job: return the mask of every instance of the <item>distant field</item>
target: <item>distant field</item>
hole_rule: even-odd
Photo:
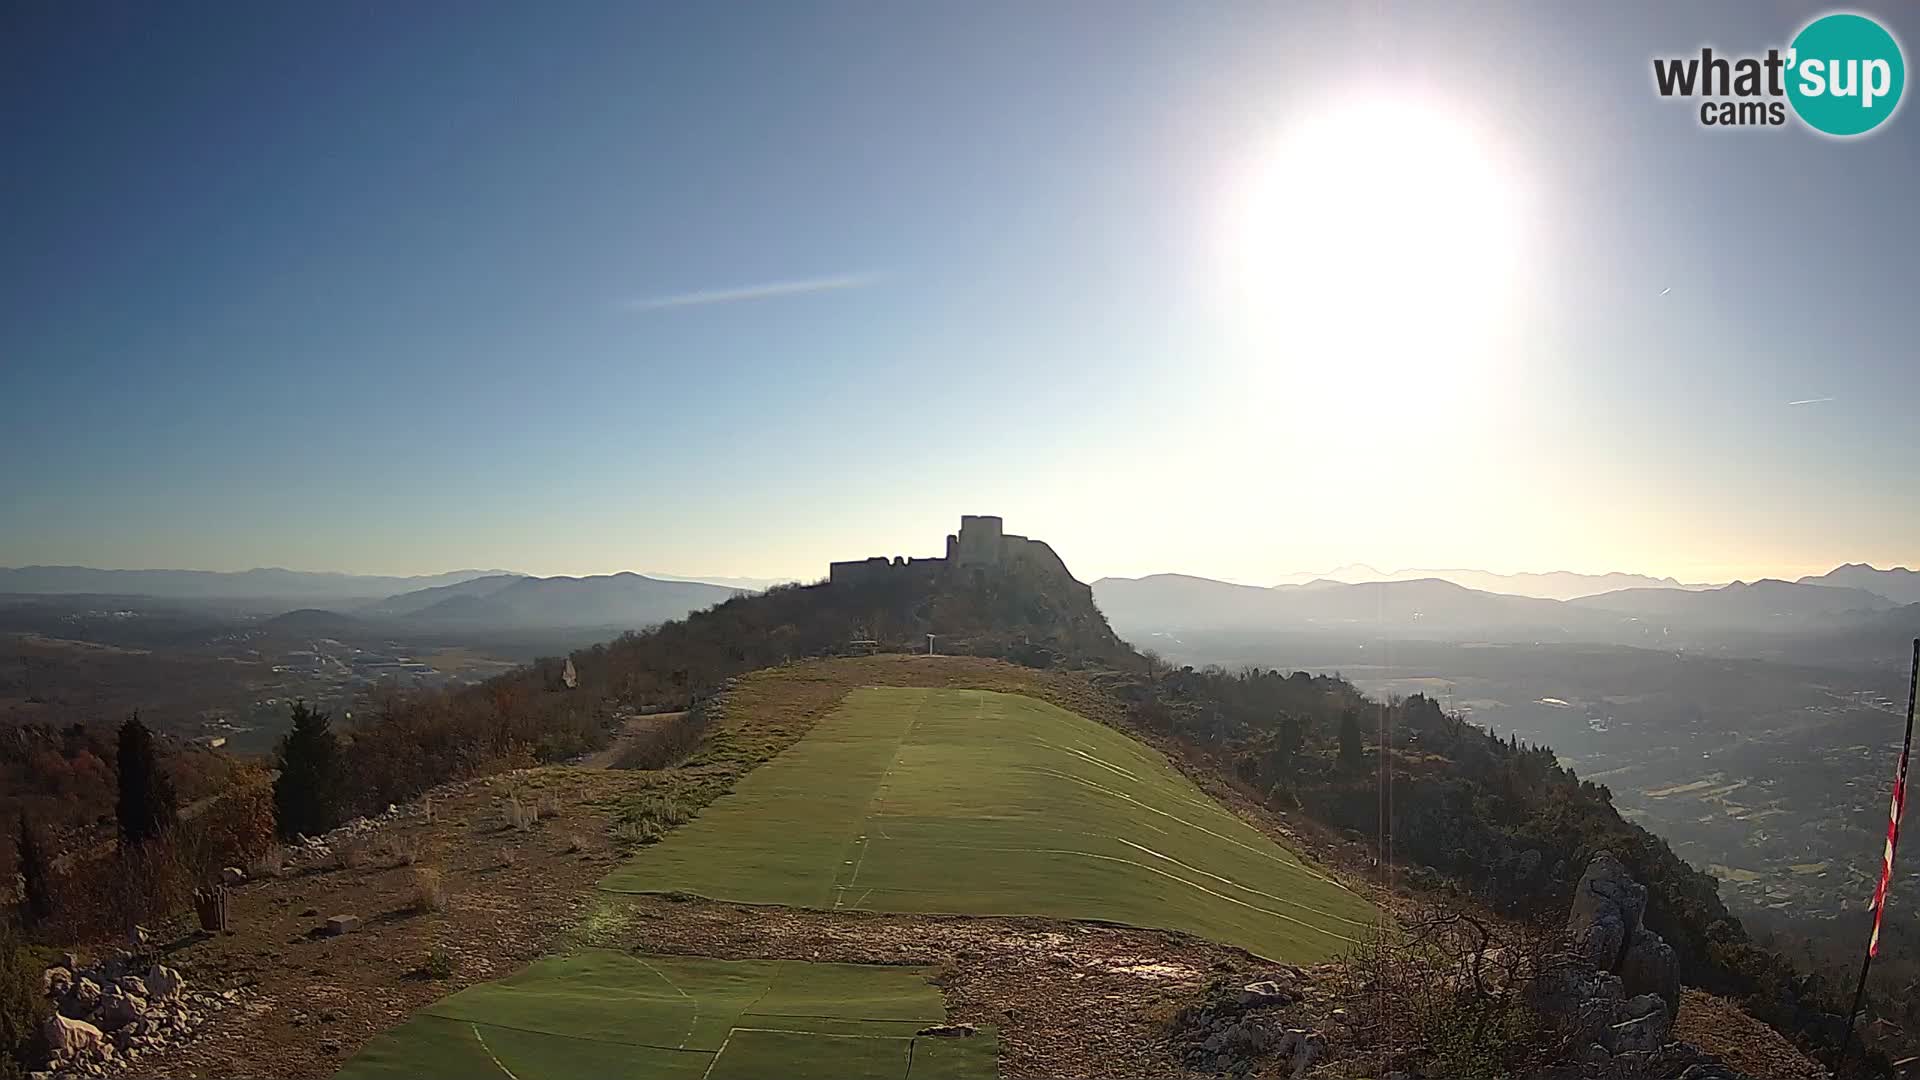
[[[1153,750],[1109,728],[1035,699],[986,691],[873,688],[856,690],[801,741],[748,775],[728,795],[608,876],[600,887],[615,892],[682,892],[740,902],[901,912],[1052,916],[1182,930],[1275,959],[1311,963],[1350,948],[1374,922],[1375,909],[1212,801]]]
[[[425,1008],[403,1025],[374,1039],[336,1075],[336,1080],[463,1080],[488,1076],[535,1080],[603,1080],[616,1077],[645,1077],[651,1080],[745,1080],[768,1077],[850,1080],[990,1080],[996,1073],[997,1039],[990,1029],[969,1038],[916,1037],[917,1030],[945,1020],[944,1002],[923,969],[778,961],[728,961],[688,957],[642,956],[599,950],[542,960],[510,978],[469,988]]]

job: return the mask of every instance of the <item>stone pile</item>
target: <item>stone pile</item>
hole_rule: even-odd
[[[51,1055],[41,1070],[32,1074],[33,1080],[59,1080],[104,1075],[129,1067],[144,1055],[169,1046],[183,1044],[205,1026],[212,1014],[240,1000],[239,991],[207,992],[190,990],[186,979],[176,969],[155,963],[138,970],[134,959],[126,953],[93,967],[84,966],[70,953],[61,962],[43,971],[43,991],[55,1011],[43,1023],[42,1033]]]
[[[1175,1021],[1174,1051],[1190,1069],[1238,1078],[1247,1076],[1257,1069],[1268,1069],[1262,1075],[1300,1077],[1327,1053],[1327,1041],[1321,1033],[1287,1026],[1279,1011],[1302,1000],[1304,973],[1290,967],[1272,977],[1237,986],[1217,982],[1209,987],[1203,1001],[1182,1011]]]

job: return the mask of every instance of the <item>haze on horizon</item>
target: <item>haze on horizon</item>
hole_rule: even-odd
[[[492,566],[542,574],[642,571],[814,580],[832,559],[936,552],[961,513],[1001,514],[1010,530],[1050,541],[1082,580],[1173,571],[1259,584],[1334,566],[1639,573],[1689,582],[1803,576],[1849,562],[1920,563],[1920,436],[1907,405],[1920,313],[1906,296],[1920,225],[1904,187],[1920,157],[1914,116],[1850,143],[1788,129],[1711,135],[1649,87],[1648,56],[1715,47],[1762,50],[1789,37],[1801,17],[1753,5],[1618,5],[1602,11],[1235,5],[1102,11],[1076,6],[733,13],[585,3],[560,13],[486,4],[453,21],[419,8],[14,9],[0,23],[0,136],[26,166],[0,174],[0,459],[0,565],[311,569],[398,575]],[[1911,43],[1920,19],[1900,8],[1875,13]]]

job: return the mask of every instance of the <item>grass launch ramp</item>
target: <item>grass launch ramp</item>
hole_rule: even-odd
[[[1374,922],[1373,907],[1211,800],[1154,750],[1110,728],[1035,699],[986,691],[872,688],[857,690],[798,743],[746,776],[730,794],[614,871],[600,886],[614,892],[685,892],[725,901],[895,912],[1050,916],[1181,930],[1279,960],[1310,963],[1350,948]]]
[[[489,1077],[523,1080],[744,1080],[769,1077],[847,1080],[990,1080],[996,1074],[997,1038],[989,1028],[965,1039],[915,1034],[945,1018],[943,1000],[923,969],[778,961],[735,961],[588,951],[542,960],[510,978],[469,988],[421,1010],[400,1027],[374,1038],[336,1076],[336,1080],[464,1080]]]

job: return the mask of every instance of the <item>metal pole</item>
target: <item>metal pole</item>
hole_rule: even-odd
[[[1920,637],[1914,640],[1905,730],[1897,783],[1904,785],[1914,725],[1916,691],[1920,691]],[[1864,958],[1853,1002],[1848,1015],[1841,1045],[1835,1065],[1836,1074],[1842,1070],[1851,1044],[1856,1019],[1862,1006],[1874,950],[1871,944]],[[1887,855],[1890,866],[1882,871],[1889,874],[1888,892],[1891,888],[1890,865],[1893,854],[1890,850]],[[1877,907],[1872,912],[1875,927],[1879,925],[1880,913]],[[1880,897],[1880,907],[1884,907],[1886,898],[1884,894]],[[1901,801],[1901,817],[1904,817],[1904,800]]]

